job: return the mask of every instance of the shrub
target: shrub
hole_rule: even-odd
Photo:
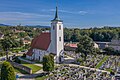
[[[54,56],[50,54],[51,55],[45,55],[43,58],[43,71],[45,71],[49,72],[54,70]]]
[[[14,69],[9,62],[5,61],[2,65],[1,72],[1,80],[15,80],[15,73]]]
[[[25,52],[22,56],[24,59],[26,56]]]
[[[14,60],[14,62],[21,64],[21,60],[18,59],[18,57],[15,57]]]

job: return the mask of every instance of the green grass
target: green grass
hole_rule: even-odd
[[[118,64],[119,68],[120,66],[120,61]]]
[[[22,47],[17,47],[19,48],[14,48],[10,50],[13,52],[18,52],[24,50],[24,48]]]
[[[96,66],[96,68],[100,68],[104,62],[108,59],[108,56],[105,56]]]
[[[28,63],[24,61],[21,61],[21,64],[32,69],[33,74],[34,73],[42,69],[42,67],[32,64]]]
[[[43,80],[49,77],[50,76],[44,76],[40,77],[36,77],[35,80]]]
[[[113,72],[113,70],[111,69],[106,69],[106,71]]]
[[[44,80],[49,77],[53,75],[48,75],[46,76],[38,76],[34,79],[37,80]]]
[[[0,62],[0,70],[2,66],[2,64],[3,62]]]

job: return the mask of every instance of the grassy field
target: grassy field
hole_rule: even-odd
[[[43,80],[49,77],[50,76],[44,76],[40,77],[36,77],[35,80]]]
[[[42,70],[42,67],[32,64],[28,63],[24,61],[21,61],[21,64],[32,69],[33,73],[34,73],[40,70],[41,68]]]
[[[96,68],[100,68],[104,62],[108,59],[108,56],[105,56],[96,66]]]

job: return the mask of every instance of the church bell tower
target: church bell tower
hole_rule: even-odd
[[[64,37],[63,32],[63,21],[59,19],[58,12],[58,7],[56,7],[56,10],[55,17],[52,21],[51,19],[51,52],[55,54],[56,56],[56,62],[59,63],[64,60],[62,59],[64,58],[60,58],[63,56],[64,46],[64,40],[63,35]]]

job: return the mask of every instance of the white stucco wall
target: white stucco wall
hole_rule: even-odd
[[[34,60],[39,60],[41,62],[43,59],[44,55],[48,55],[50,53],[48,51],[37,49],[33,49],[33,56]]]
[[[64,41],[63,28],[63,23],[60,21],[52,21],[51,26],[51,42],[47,50],[48,51],[37,49],[33,49],[33,52],[32,59],[42,61],[44,55],[49,55],[47,54],[52,53],[56,54],[56,58],[55,56],[56,62],[60,63],[59,62],[59,58],[61,50],[63,53],[64,47]],[[59,41],[59,37],[61,37],[61,41]],[[59,26],[61,26],[61,29],[59,29]],[[54,25],[54,30],[53,28]]]
[[[56,54],[57,58],[56,56],[57,62],[59,62],[59,56],[61,51],[64,50],[64,44],[63,40],[64,42],[63,31],[63,23],[59,21],[52,21],[51,26],[51,39],[50,50],[51,52]],[[59,41],[59,39],[61,36],[61,41]],[[61,26],[61,29],[59,29],[59,26]],[[53,28],[54,25],[54,30]]]

